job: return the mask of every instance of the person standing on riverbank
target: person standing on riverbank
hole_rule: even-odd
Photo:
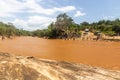
[[[102,35],[100,31],[97,31],[96,33],[97,39],[96,37],[96,41],[102,38]]]
[[[89,38],[89,29],[85,29],[83,33],[82,34],[82,40],[88,40]]]

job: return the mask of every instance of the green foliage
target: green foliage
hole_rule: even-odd
[[[104,34],[110,36],[114,36],[115,34],[115,32],[113,31],[108,31],[104,32]]]
[[[85,30],[86,28],[90,30],[91,32],[96,33],[94,32],[99,31],[105,34],[106,35],[112,36],[115,35],[120,35],[120,20],[118,19],[112,21],[110,20],[101,20],[97,22],[92,23],[84,22],[83,22],[79,25],[75,23],[74,23],[73,19],[66,14],[65,13],[63,14],[58,15],[55,23],[52,22],[48,27],[48,29],[41,30],[37,30],[33,32],[33,36],[36,36],[50,38],[74,38],[79,37],[81,34],[80,30],[81,32],[81,30]]]
[[[73,21],[73,19],[66,14],[65,13],[63,14],[58,15],[55,23],[51,23],[48,27],[48,29],[41,30],[37,30],[33,32],[34,34],[34,36],[44,37],[51,38],[61,38],[59,39],[65,38],[69,38],[78,37],[80,34],[79,29],[80,31],[79,25],[75,24]]]
[[[33,34],[29,31],[21,30],[15,28],[15,26],[11,23],[6,24],[1,22],[0,23],[0,36],[6,37],[5,36],[9,38],[11,38],[13,36],[22,36],[20,35],[25,36],[31,36]]]
[[[48,27],[48,29],[38,30],[32,31],[28,31],[20,29],[18,29],[11,23],[6,24],[1,22],[0,23],[0,36],[5,36],[9,38],[12,36],[34,36],[48,38],[52,38],[67,39],[75,38],[80,37],[81,33],[80,31],[85,30],[86,28],[90,30],[91,32],[96,33],[94,32],[99,31],[107,35],[111,36],[116,35],[120,35],[120,20],[118,19],[112,21],[110,20],[101,20],[97,22],[91,23],[85,22],[79,23],[81,24],[76,24],[71,17],[70,17],[65,13],[63,14],[61,14],[56,17],[56,21],[51,23]]]
[[[84,22],[80,24],[81,30],[84,30],[86,28],[90,29],[91,32],[100,31],[106,34],[107,35],[111,35],[109,36],[116,35],[120,35],[120,20],[118,19],[112,21],[108,20],[102,20],[95,23],[96,22],[89,24],[88,22]]]

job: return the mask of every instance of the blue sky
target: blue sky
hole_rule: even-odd
[[[30,30],[42,29],[47,28],[48,25],[53,21],[55,21],[56,16],[61,13],[66,13],[73,18],[75,22],[79,24],[80,23],[84,21],[90,22],[96,22],[100,20],[107,19],[113,20],[117,18],[120,18],[120,4],[119,6],[120,0],[0,0],[0,21],[5,22],[9,22],[13,23],[16,27],[21,29]]]

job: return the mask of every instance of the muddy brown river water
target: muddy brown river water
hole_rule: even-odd
[[[45,39],[30,37],[16,37],[18,38],[11,39],[7,39],[3,41],[0,40],[0,52],[6,52],[16,54],[28,56],[33,56],[47,59],[60,60],[60,61],[63,60],[73,62],[82,63],[90,65],[99,66],[112,69],[119,69],[120,71],[120,42],[114,42],[96,41],[90,41],[72,40],[53,40]]]

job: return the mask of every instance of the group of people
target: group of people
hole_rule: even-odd
[[[89,29],[85,29],[82,33],[82,37],[81,35],[82,40],[86,40],[93,39],[90,34],[90,33]],[[96,31],[95,34],[93,32],[92,37],[93,35],[96,36],[95,40],[98,40],[102,39],[102,33],[100,31]]]

